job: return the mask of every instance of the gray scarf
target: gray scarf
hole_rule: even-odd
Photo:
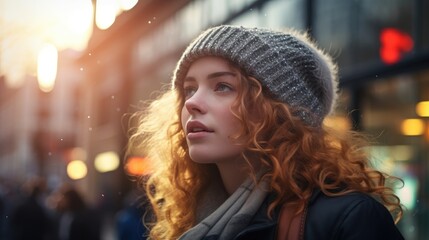
[[[249,177],[236,191],[213,212],[199,223],[179,237],[179,240],[193,240],[216,239],[228,240],[233,238],[250,223],[252,218],[261,205],[268,193],[268,184],[263,181],[258,185],[255,186],[254,181]]]

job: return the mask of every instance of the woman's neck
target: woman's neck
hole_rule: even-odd
[[[244,181],[246,178],[248,174],[247,173],[242,167],[238,167],[234,165],[230,164],[217,164],[223,184],[224,187],[228,195],[230,195],[235,192]]]
[[[239,159],[219,162],[216,164],[220,174],[226,192],[230,195],[236,191],[249,175],[249,167],[247,163],[244,159],[241,158]],[[253,167],[254,169],[258,169],[254,166]]]

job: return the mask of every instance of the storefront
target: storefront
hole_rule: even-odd
[[[337,55],[340,66],[342,98],[339,111],[344,118],[350,119],[351,127],[368,134],[372,144],[370,151],[374,165],[389,174],[402,178],[404,186],[396,190],[405,208],[405,214],[399,226],[406,239],[426,239],[429,235],[427,227],[429,222],[429,179],[426,175],[429,171],[429,117],[429,39],[428,31],[429,19],[421,13],[429,7],[426,1],[351,1],[347,4],[333,4],[338,1],[315,1],[314,35],[332,55]]]

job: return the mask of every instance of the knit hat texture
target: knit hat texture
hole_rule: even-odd
[[[316,46],[306,35],[293,30],[276,31],[260,28],[250,28],[235,26],[223,25],[206,30],[195,39],[187,48],[182,55],[176,67],[173,78],[173,85],[183,81],[192,62],[204,56],[215,56],[225,58],[240,67],[245,73],[259,81],[265,89],[269,91],[272,97],[285,103],[292,107],[293,113],[302,119],[305,124],[315,127],[319,127],[327,115],[333,110],[337,96],[337,69],[331,58]]]

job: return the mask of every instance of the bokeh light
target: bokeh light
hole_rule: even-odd
[[[416,207],[417,197],[417,193],[419,186],[418,182],[416,178],[411,176],[403,176],[402,179],[404,182],[403,188],[395,189],[395,193],[397,194],[401,201],[401,204],[403,204],[407,210],[412,210]]]
[[[87,168],[86,163],[80,160],[74,160],[70,162],[69,162],[67,166],[67,173],[70,179],[76,180],[84,178],[87,174]]]
[[[119,157],[117,153],[113,151],[107,151],[109,152],[104,152],[97,155],[94,162],[95,169],[100,172],[105,173],[103,172],[108,172],[116,170],[119,166],[120,162]]]
[[[55,80],[57,73],[58,54],[57,50],[55,46],[51,44],[46,44],[40,51],[38,56],[37,75],[39,86],[40,89],[45,92],[50,92],[54,87]]]
[[[401,126],[401,131],[403,135],[410,136],[416,136],[421,135],[423,134],[425,129],[424,126],[424,122],[420,119],[406,119],[402,121]]]
[[[87,48],[88,42],[93,30],[94,8],[91,0],[75,0],[71,1],[43,0],[37,1],[37,4],[31,4],[26,0],[18,0],[10,1],[0,0],[1,5],[0,32],[0,75],[4,75],[8,87],[18,88],[23,84],[26,76],[35,76],[39,64],[38,59],[39,51],[48,43],[56,47],[58,52],[67,49],[72,49],[76,51],[81,51]]]
[[[127,11],[133,8],[138,2],[138,0],[96,0],[96,10],[95,21],[96,25],[99,29],[104,30],[108,29],[115,21],[117,16],[123,11]]]
[[[429,101],[421,101],[423,102],[419,102],[416,106],[416,112],[419,116],[424,117],[429,117]]]
[[[119,5],[117,1],[115,0],[97,0],[96,3],[96,15],[95,20],[97,27],[103,30],[104,30],[110,27],[114,22],[117,14],[119,10]]]
[[[145,175],[149,174],[153,172],[153,166],[151,162],[148,158],[142,157],[138,157],[134,156],[127,159],[125,166],[125,171],[130,175],[138,176]]]
[[[126,11],[132,9],[138,2],[138,0],[119,0],[119,3],[122,10]]]

